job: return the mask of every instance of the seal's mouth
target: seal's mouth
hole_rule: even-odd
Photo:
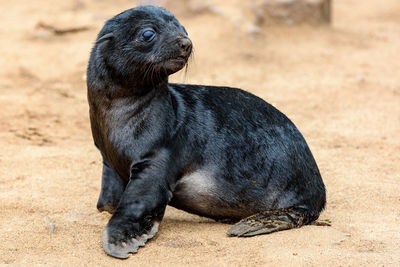
[[[189,56],[181,55],[173,57],[172,57],[162,61],[154,65],[154,70],[167,73],[169,75],[174,73],[184,68],[188,61]]]
[[[183,56],[178,56],[178,57],[170,59],[171,60],[177,62],[175,63],[180,63],[185,64],[187,61],[187,57]]]
[[[164,63],[166,66],[172,64],[177,66],[178,67],[180,66],[182,68],[187,64],[188,60],[188,56],[187,56],[179,55],[181,56],[171,58],[164,61]]]

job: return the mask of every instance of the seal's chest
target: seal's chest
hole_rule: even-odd
[[[125,114],[121,114],[118,110],[111,110],[106,115],[104,131],[104,135],[108,140],[108,142],[112,147],[115,151],[126,151],[131,149],[126,146],[132,146],[132,125],[134,122],[128,118]]]
[[[104,116],[103,121],[104,125],[103,130],[103,134],[110,146],[118,155],[135,159],[139,156],[146,153],[151,150],[154,144],[158,140],[160,140],[165,132],[162,128],[165,118],[161,115],[164,113],[155,108],[153,103],[147,103],[147,107],[143,102],[135,102],[133,99],[127,98],[114,100],[108,109],[104,111]]]

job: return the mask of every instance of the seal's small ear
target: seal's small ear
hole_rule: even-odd
[[[113,39],[114,37],[113,33],[108,33],[104,35],[96,41],[96,44],[99,44],[105,42],[103,41],[108,41]]]
[[[114,37],[113,33],[108,33],[104,35],[97,40],[96,43],[98,51],[100,51],[105,52],[106,50],[107,45],[109,42],[110,41],[114,39]]]

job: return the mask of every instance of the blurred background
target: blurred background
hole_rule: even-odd
[[[400,163],[400,2],[396,0],[252,0],[184,0],[142,1],[120,0],[13,1],[0,0],[0,108],[0,264],[19,266],[46,264],[53,266],[99,265],[186,266],[210,266],[321,265],[326,266],[353,265],[358,266],[375,265],[396,266],[400,261]],[[117,261],[105,255],[101,246],[101,233],[110,216],[96,211],[97,198],[100,191],[101,159],[93,144],[89,125],[85,75],[89,53],[97,34],[107,19],[139,4],[152,4],[164,6],[172,12],[185,27],[194,45],[194,55],[187,73],[183,71],[171,76],[173,82],[239,87],[259,96],[285,113],[298,127],[305,137],[321,170],[328,191],[328,205],[319,220],[332,223],[331,227],[308,226],[293,230],[248,239],[228,238],[225,231],[231,226],[179,211],[169,207],[156,237],[127,261]]]

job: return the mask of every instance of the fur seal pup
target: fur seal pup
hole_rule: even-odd
[[[97,208],[101,211],[105,210],[113,214],[103,232],[103,246],[107,254],[119,258],[127,258],[156,233],[168,204],[182,210],[215,219],[241,220],[228,231],[229,236],[253,236],[298,227],[316,220],[324,207],[326,199],[325,188],[315,161],[303,137],[291,121],[282,113],[258,97],[239,89],[232,88],[168,83],[168,76],[180,70],[185,66],[192,51],[192,43],[185,29],[172,14],[164,9],[152,6],[140,6],[121,13],[107,21],[99,34],[92,50],[87,70],[87,83],[91,126],[94,142],[102,154],[103,160],[102,186]]]

